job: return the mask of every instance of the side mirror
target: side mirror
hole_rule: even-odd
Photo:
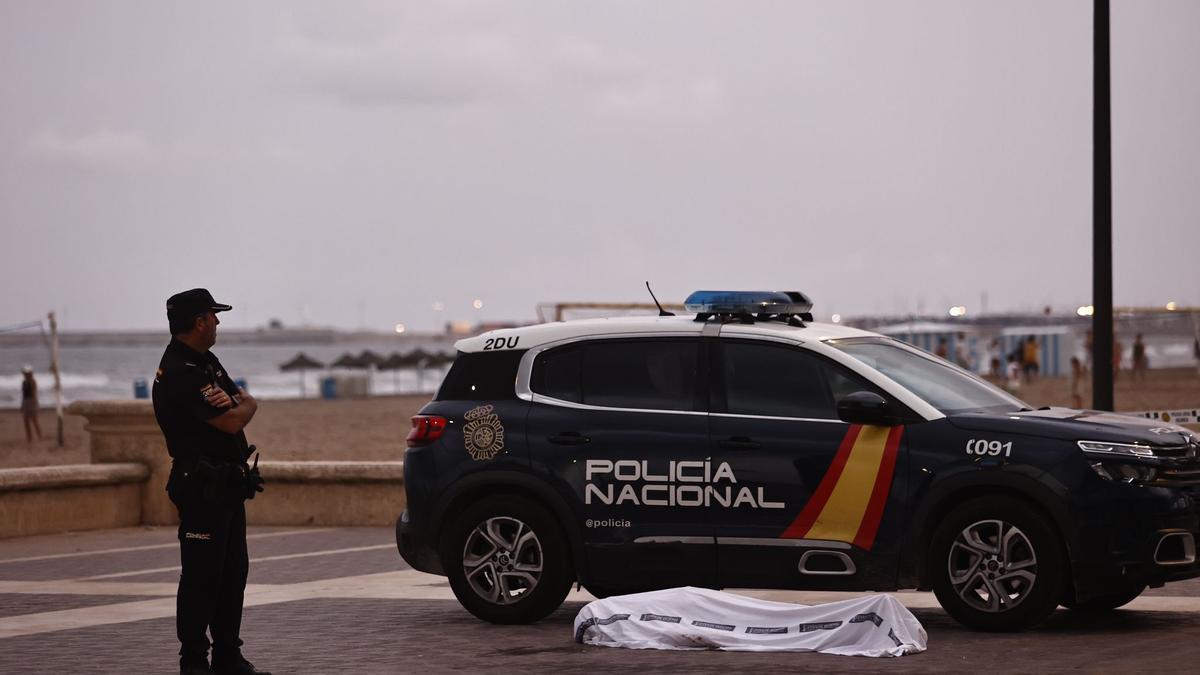
[[[838,416],[842,421],[852,424],[874,425],[881,426],[895,426],[901,424],[902,420],[890,404],[881,396],[873,392],[865,391],[858,391],[848,395],[837,402],[837,410]]]

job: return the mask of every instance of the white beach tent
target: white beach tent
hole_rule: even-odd
[[[871,329],[875,332],[893,337],[935,354],[940,340],[946,340],[948,358],[953,362],[958,346],[959,334],[964,335],[970,370],[977,372],[987,369],[983,361],[986,349],[986,342],[978,333],[977,327],[950,322],[914,321],[888,325]]]

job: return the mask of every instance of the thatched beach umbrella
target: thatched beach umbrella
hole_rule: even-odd
[[[394,387],[397,394],[400,391],[399,382],[399,370],[413,366],[406,357],[398,352],[394,352],[375,366],[379,371],[391,370],[394,374]]]
[[[427,366],[432,355],[420,348],[417,348],[403,356],[408,365],[406,367],[414,368],[417,376],[417,392],[421,391],[423,387],[424,370]]]
[[[398,352],[394,352],[375,366],[380,370],[398,370],[409,366],[410,365],[405,357]]]
[[[342,355],[330,365],[330,367],[337,368],[361,369],[367,367],[358,359],[360,358],[347,352]]]
[[[454,353],[439,353],[432,355],[430,365],[440,368],[452,363],[456,357]]]
[[[373,388],[373,379],[372,368],[378,368],[379,364],[384,361],[384,357],[366,348],[358,355],[357,360],[367,372],[368,382],[368,391],[370,392]]]
[[[301,352],[293,358],[279,366],[280,370],[284,372],[299,371],[300,375],[301,398],[306,398],[305,371],[309,369],[320,369],[325,365]]]
[[[361,352],[357,358],[364,368],[374,366],[378,368],[381,363],[385,361],[384,357],[368,349]]]
[[[332,368],[341,368],[357,370],[362,370],[367,371],[366,390],[361,392],[362,395],[370,395],[370,364],[363,361],[360,357],[347,352],[342,355],[335,361],[331,365]],[[345,386],[347,392],[358,391],[357,386],[348,382]],[[339,384],[338,387],[340,391],[344,385]]]

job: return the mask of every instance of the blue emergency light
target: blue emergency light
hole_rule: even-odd
[[[703,290],[694,292],[684,302],[686,311],[712,315],[800,315],[811,314],[812,302],[800,292],[765,291],[711,291]]]

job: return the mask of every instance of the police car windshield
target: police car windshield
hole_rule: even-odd
[[[853,338],[827,341],[829,345],[839,349],[897,382],[945,414],[968,412],[1012,412],[1030,408],[1025,403],[979,377],[915,348],[890,338]]]

